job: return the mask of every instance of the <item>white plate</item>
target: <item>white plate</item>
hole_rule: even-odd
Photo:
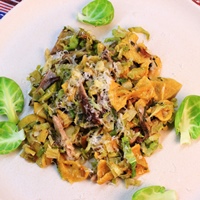
[[[76,15],[88,1],[62,0],[24,0],[0,21],[0,76],[6,76],[11,78],[18,82],[23,89],[25,95],[29,90],[29,84],[26,79],[27,75],[39,64],[44,64],[44,52],[46,48],[52,48],[57,38],[58,34],[65,25],[69,25],[75,28],[82,27],[96,35],[98,39],[102,39],[106,37],[114,27],[119,26],[126,28],[133,26],[141,26],[146,29],[151,33],[151,38],[150,42],[144,41],[153,54],[157,54],[162,59],[163,65],[162,76],[174,78],[184,85],[178,95],[179,103],[185,95],[194,94],[200,94],[200,81],[199,77],[200,59],[200,8],[190,0],[147,0],[128,0],[124,1],[112,0],[115,10],[115,17],[112,23],[106,26],[97,28],[77,22]],[[123,184],[113,185],[99,185],[88,182],[70,184],[61,179],[55,167],[49,167],[46,169],[39,168],[36,164],[28,163],[16,152],[8,155],[0,156],[0,199],[5,200],[64,200],[68,199],[73,200],[100,200],[104,199],[117,200],[131,199],[132,195],[139,187],[130,187],[127,190]],[[176,190],[180,200],[200,200],[200,158],[199,154],[200,150],[200,141],[194,141],[191,146],[180,146],[178,138],[173,130],[169,133],[166,133],[162,138],[163,149],[157,152],[148,159],[150,170],[148,174],[141,176],[140,180],[143,182],[142,187],[149,185],[162,185],[169,189]],[[29,110],[27,106],[29,99],[27,94],[26,99],[26,106],[21,117],[25,115]]]

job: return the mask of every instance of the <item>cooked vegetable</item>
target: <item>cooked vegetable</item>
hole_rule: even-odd
[[[7,116],[9,121],[15,123],[15,124],[18,123],[19,120],[18,115],[21,111],[22,112],[24,105],[24,97],[21,89],[17,83],[13,80],[9,78],[5,77],[0,77],[0,115],[5,115]]]
[[[129,141],[128,137],[124,136],[122,139],[122,146],[124,154],[124,158],[127,159],[128,163],[130,163],[132,171],[132,176],[133,178],[136,174],[136,170],[135,170],[137,162],[136,163],[136,158],[134,154],[131,149],[130,145],[130,141]]]
[[[177,196],[175,191],[173,190],[166,190],[165,187],[161,186],[147,186],[149,187],[145,187],[135,192],[132,197],[132,200],[177,200]]]
[[[175,118],[175,129],[177,134],[180,135],[180,143],[183,144],[189,144],[191,143],[191,139],[197,139],[200,135],[200,96],[196,95],[190,95],[186,97],[185,97],[183,101],[181,103],[177,111]]]
[[[175,95],[182,85],[173,79],[159,77],[162,66],[159,57],[151,54],[143,43],[138,43],[138,37],[134,31],[118,28],[113,30],[113,36],[105,45],[83,29],[76,31],[69,27],[65,27],[60,34],[54,48],[45,52],[46,60],[44,66],[38,66],[28,77],[32,86],[30,94],[31,100],[30,104],[33,108],[34,114],[28,115],[19,122],[19,127],[24,129],[27,139],[24,143],[21,156],[27,160],[37,163],[41,167],[45,167],[55,162],[63,179],[72,182],[90,179],[99,184],[104,184],[110,182],[114,183],[119,179],[124,179],[126,186],[138,184],[137,178],[150,170],[144,156],[149,156],[161,146],[159,139],[161,130],[166,130],[169,124],[173,122],[176,103]]]
[[[95,26],[100,26],[108,24],[113,20],[114,16],[114,8],[111,2],[107,0],[94,0],[85,6],[82,10],[82,14],[79,13],[78,16],[78,20],[85,23],[91,24]]]
[[[4,122],[0,122],[0,154],[7,154],[17,149],[25,138],[25,135],[23,129],[19,131],[17,125],[11,122],[3,121]]]
[[[146,37],[148,41],[150,39],[150,35],[149,32],[144,29],[145,28],[139,27],[133,27],[129,28],[129,30],[137,33],[143,33]]]
[[[25,128],[31,124],[36,123],[40,123],[38,122],[44,123],[45,121],[44,119],[40,117],[38,113],[36,111],[37,115],[34,114],[30,114],[25,117],[21,120],[20,121],[18,124],[18,126],[20,130],[24,128]]]

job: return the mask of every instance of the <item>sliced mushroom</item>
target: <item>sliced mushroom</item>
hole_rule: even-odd
[[[43,88],[41,89],[45,90],[46,89],[51,85],[57,81],[61,80],[60,79],[60,77],[59,77],[54,73],[50,70],[44,75],[44,76],[40,83],[40,84],[37,89]]]
[[[75,150],[74,152],[74,147],[72,143],[68,137],[67,136],[63,126],[62,123],[61,119],[58,119],[60,118],[54,115],[53,118],[53,122],[55,130],[61,135],[61,146],[63,146],[64,147],[66,151],[67,157],[70,160],[74,160]]]
[[[85,88],[84,89],[82,82],[79,87],[79,97],[82,107],[84,113],[86,117],[86,120],[90,122],[90,121],[94,124],[100,124],[99,112],[90,104],[89,99],[86,93]]]

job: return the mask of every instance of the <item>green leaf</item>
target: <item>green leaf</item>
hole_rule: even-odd
[[[107,0],[94,0],[85,6],[82,10],[82,14],[80,13],[79,12],[77,17],[80,22],[91,24],[95,26],[99,26],[108,24],[113,20],[114,16],[114,8],[111,2]]]
[[[136,163],[136,158],[133,152],[132,151],[131,146],[130,148],[130,143],[128,137],[124,136],[122,139],[122,145],[124,154],[124,158],[127,159],[128,163],[130,163],[132,170],[132,176],[133,178],[136,174],[136,168],[135,170],[136,166],[137,162]]]
[[[141,27],[132,27],[128,29],[128,30],[132,32],[141,33],[145,35],[147,40],[151,39],[150,38],[150,33],[143,28]]]
[[[11,122],[3,121],[4,122],[0,122],[0,154],[7,154],[17,149],[24,139],[25,139],[25,135],[23,129],[19,131],[17,125]]]
[[[197,139],[200,135],[200,96],[194,95],[190,95],[186,97],[185,97],[183,101],[181,103],[177,111],[175,118],[175,129],[177,134],[180,135],[180,143],[183,144],[189,144],[191,143],[191,139]]]
[[[0,77],[0,115],[5,115],[8,117],[9,121],[16,123],[19,121],[18,114],[18,113],[22,112],[24,105],[24,97],[21,89],[17,83],[13,80],[6,77]]]
[[[173,190],[166,190],[165,187],[155,185],[157,186],[151,186],[145,187],[135,192],[132,197],[132,200],[177,200],[177,196],[175,191]]]

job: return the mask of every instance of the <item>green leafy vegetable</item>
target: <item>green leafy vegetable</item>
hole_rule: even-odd
[[[175,118],[175,129],[177,134],[180,134],[180,143],[183,144],[189,144],[191,143],[191,139],[197,139],[200,135],[200,96],[194,95],[190,95],[186,97],[185,97],[183,101],[181,102],[180,106],[177,111]]]
[[[81,22],[91,24],[95,26],[99,26],[108,24],[113,20],[114,16],[114,8],[111,2],[107,0],[94,0],[85,6],[82,10],[82,15],[80,12],[78,15],[78,20]]]
[[[127,30],[123,28],[122,29],[119,25],[117,29],[113,29],[112,31],[112,35],[113,37],[106,38],[104,42],[109,43],[107,42],[111,42],[120,41],[121,39],[126,37],[127,31]]]
[[[17,83],[13,80],[9,78],[5,77],[0,77],[0,115],[6,115],[8,118],[8,120],[16,124],[19,120],[18,115],[18,113],[22,112],[24,105],[24,97],[21,89]]]
[[[166,190],[165,187],[161,186],[147,186],[149,187],[145,187],[135,192],[132,197],[132,200],[177,200],[176,192],[173,190]]]
[[[17,149],[21,143],[25,138],[25,135],[23,129],[19,131],[17,125],[12,122],[4,121],[2,122],[0,122],[0,154],[7,154]]]
[[[150,38],[150,33],[141,27],[132,27],[128,29],[130,30],[128,31],[131,31],[132,33],[132,31],[137,33],[141,33],[145,35],[148,41]]]
[[[136,172],[135,168],[137,163],[136,158],[134,154],[131,149],[130,144],[128,137],[124,136],[122,139],[122,145],[124,153],[124,158],[126,158],[128,162],[129,163],[130,163],[132,171],[132,176],[133,178],[136,174]]]

